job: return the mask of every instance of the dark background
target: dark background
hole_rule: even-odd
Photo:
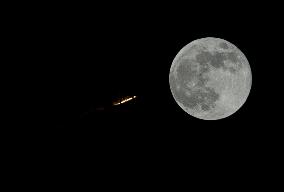
[[[273,77],[280,65],[276,58],[273,44],[279,42],[281,22],[280,11],[274,6],[258,2],[252,5],[242,2],[224,2],[220,3],[196,2],[189,2],[177,4],[163,2],[159,3],[113,2],[82,4],[69,2],[65,4],[35,4],[19,6],[21,13],[7,15],[16,19],[9,24],[16,28],[12,33],[16,43],[11,45],[21,52],[12,56],[20,60],[19,67],[30,71],[23,76],[31,80],[17,96],[24,103],[30,104],[25,95],[37,105],[37,109],[30,112],[22,107],[20,115],[27,113],[30,120],[36,123],[36,128],[22,126],[12,129],[12,137],[18,135],[16,142],[10,141],[20,153],[13,149],[9,151],[17,156],[15,165],[29,169],[22,173],[31,172],[27,163],[31,163],[41,173],[50,173],[52,178],[59,177],[58,182],[66,175],[77,177],[87,177],[93,182],[110,185],[109,180],[125,180],[120,185],[132,183],[137,186],[159,182],[157,178],[168,177],[181,177],[185,180],[177,179],[182,183],[187,183],[189,174],[201,182],[204,175],[211,179],[221,174],[231,180],[230,174],[236,175],[255,186],[251,178],[260,177],[273,166],[281,153],[277,150],[277,146],[281,146],[281,124],[277,123],[282,118],[277,118],[278,112],[273,108],[278,107],[277,97],[279,86],[275,90]],[[168,80],[171,63],[180,49],[192,41],[203,37],[215,37],[224,39],[236,45],[247,57],[252,71],[252,87],[246,103],[234,114],[224,119],[216,121],[205,121],[190,116],[180,108],[172,97]],[[135,100],[116,107],[111,105],[116,97],[137,95]],[[133,175],[139,175],[143,177],[140,185],[135,183]],[[222,177],[219,181],[222,185],[226,182]],[[32,91],[25,89],[32,84]],[[98,177],[98,180],[93,179],[93,175]],[[193,175],[191,170],[197,170]]]
[[[71,4],[43,6],[30,13],[25,13],[30,17],[22,19],[24,23],[21,29],[24,34],[28,34],[26,41],[32,46],[33,64],[32,69],[40,80],[38,86],[41,91],[37,94],[45,96],[39,103],[44,119],[43,124],[47,124],[50,128],[50,134],[57,133],[59,139],[63,134],[70,134],[70,137],[89,140],[98,135],[105,137],[116,136],[138,140],[147,138],[154,142],[159,141],[159,135],[175,140],[186,141],[180,138],[194,136],[198,138],[213,135],[217,137],[223,136],[230,138],[247,137],[247,141],[256,134],[266,134],[266,124],[267,114],[260,110],[271,106],[261,100],[268,94],[261,88],[271,86],[263,76],[267,74],[267,61],[265,55],[269,55],[272,41],[277,41],[278,11],[271,13],[274,8],[260,6],[255,10],[253,6],[240,4],[232,6],[226,4],[222,5],[208,5],[204,6],[196,4],[175,5],[165,4],[113,4],[107,5],[101,4],[81,5]],[[215,37],[224,39],[234,44],[247,56],[252,72],[252,87],[246,103],[234,114],[224,119],[216,121],[206,121],[195,118],[184,112],[177,104],[171,94],[168,78],[171,63],[180,49],[192,41],[203,37]],[[119,106],[112,106],[112,101],[120,96],[138,96],[135,100]]]
[[[212,126],[226,122],[244,121],[252,121],[253,117],[249,115],[257,99],[253,97],[257,86],[257,75],[255,63],[258,63],[256,55],[261,54],[261,48],[265,42],[260,41],[261,31],[265,30],[264,21],[259,16],[246,14],[243,8],[242,14],[224,15],[222,9],[211,12],[207,9],[201,10],[192,10],[184,13],[173,11],[167,7],[143,6],[137,6],[125,8],[121,5],[97,8],[96,12],[85,7],[71,8],[59,8],[50,16],[41,21],[43,35],[39,40],[41,44],[42,39],[46,45],[44,51],[46,57],[43,61],[50,72],[49,82],[52,87],[51,96],[54,102],[54,126],[65,127],[88,127],[95,130],[104,127],[111,127],[117,130],[129,125],[137,128],[141,126],[147,129],[167,129],[171,126],[177,127],[178,121],[180,129],[196,129],[195,125],[206,127],[210,122]],[[205,37],[216,37],[225,39],[234,44],[245,54],[251,65],[253,77],[253,86],[249,97],[245,105],[233,115],[221,121],[209,122],[198,120],[185,113],[176,103],[170,92],[168,78],[170,66],[174,58],[180,49],[193,40]],[[117,107],[110,106],[116,97],[137,95],[136,100]],[[104,107],[104,110],[95,110],[99,107]]]

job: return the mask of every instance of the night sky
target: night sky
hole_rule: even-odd
[[[23,180],[28,185],[36,187],[41,184],[28,175],[32,175],[45,183],[42,187],[49,186],[53,183],[73,187],[81,179],[80,190],[89,183],[97,191],[101,188],[107,190],[112,187],[118,190],[140,191],[140,189],[160,191],[163,186],[169,191],[180,191],[177,187],[185,185],[184,189],[194,189],[191,184],[198,180],[198,190],[205,185],[214,190],[214,185],[235,187],[250,184],[253,189],[267,182],[266,178],[277,174],[265,173],[266,169],[279,171],[279,167],[274,168],[276,156],[280,154],[283,139],[275,137],[283,137],[281,123],[283,112],[266,108],[278,108],[283,98],[277,99],[274,95],[280,95],[282,85],[272,88],[281,80],[271,82],[269,75],[276,77],[275,73],[282,61],[275,54],[275,48],[271,46],[273,42],[278,42],[281,36],[275,33],[281,29],[282,17],[267,13],[269,2],[258,2],[251,6],[246,2],[226,1],[222,6],[215,1],[206,2],[194,1],[174,4],[174,1],[164,1],[156,4],[152,1],[148,3],[135,1],[127,2],[93,1],[90,5],[76,2],[59,3],[34,7],[34,3],[29,7],[34,11],[27,11],[21,8],[25,15],[31,14],[27,19],[19,15],[17,21],[21,19],[23,24],[16,29],[15,35],[25,43],[10,44],[21,51],[22,55],[12,55],[20,60],[19,66],[30,71],[22,75],[31,79],[32,94],[26,89],[27,85],[15,95],[23,104],[31,105],[22,95],[28,95],[29,99],[36,103],[37,109],[29,112],[24,108],[11,108],[18,114],[26,113],[29,119],[36,123],[35,129],[28,126],[14,117],[13,122],[21,123],[17,127],[3,125],[3,130],[9,129],[13,138],[3,142],[3,149],[7,148],[9,153],[2,155],[4,159],[13,160],[13,165],[3,164],[8,169],[10,174]],[[178,52],[186,45],[194,40],[206,37],[213,37],[225,39],[238,47],[248,59],[252,72],[252,87],[246,103],[234,114],[221,120],[209,121],[198,119],[189,115],[178,106],[171,93],[169,83],[169,74],[171,65]],[[113,102],[128,96],[137,98],[123,104],[114,106]],[[169,190],[168,186],[174,180],[178,180],[173,189]],[[15,79],[5,78],[4,84]],[[271,9],[274,14],[284,12]],[[260,182],[259,177],[264,178],[265,182]],[[271,62],[274,56],[278,62]],[[11,145],[15,145],[14,149],[8,149]],[[205,180],[213,180],[213,185]],[[17,68],[11,61],[10,66]],[[8,137],[2,133],[3,139]],[[210,2],[215,5],[206,5]],[[278,113],[281,117],[275,118]]]
[[[52,90],[50,94],[50,102],[53,110],[51,114],[52,124],[57,127],[64,129],[89,128],[93,130],[104,127],[115,129],[141,127],[148,129],[156,127],[157,131],[161,129],[171,129],[164,125],[185,129],[207,126],[210,122],[197,119],[184,112],[176,103],[170,91],[168,75],[173,60],[180,49],[195,39],[207,37],[216,37],[224,39],[234,44],[246,55],[251,67],[254,81],[254,67],[256,50],[261,44],[255,30],[242,30],[252,22],[245,17],[233,16],[227,20],[208,20],[205,15],[194,19],[185,19],[186,14],[170,14],[165,10],[153,8],[149,7],[146,14],[144,9],[130,9],[120,12],[108,10],[104,15],[100,11],[82,10],[76,12],[67,10],[63,12],[59,9],[56,17],[45,18],[43,28],[45,36],[43,40],[46,44],[45,59],[46,70],[50,73],[49,86]],[[223,123],[229,121],[247,120],[254,100],[252,90],[245,105],[233,115],[217,122]],[[126,96],[137,96],[133,100],[118,106],[111,105],[115,100]],[[191,12],[187,17],[191,18],[198,12]],[[242,28],[238,23],[242,21]]]

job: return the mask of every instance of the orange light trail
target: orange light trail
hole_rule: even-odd
[[[119,105],[127,102],[136,98],[136,96],[131,96],[133,97],[126,97],[119,101],[115,102],[113,102],[113,105]]]

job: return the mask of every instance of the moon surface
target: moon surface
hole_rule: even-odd
[[[208,37],[193,41],[180,50],[174,59],[170,69],[169,80],[170,88],[173,96],[178,105],[187,113],[196,118],[206,120],[216,120],[225,118],[235,113],[245,102],[250,92],[252,80],[250,67],[248,61],[245,56],[236,46],[229,42],[219,38]]]

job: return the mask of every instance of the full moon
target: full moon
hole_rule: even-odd
[[[208,37],[206,38],[198,39],[188,44],[180,50],[174,59],[170,69],[169,80],[170,88],[173,96],[178,105],[187,113],[196,118],[206,120],[216,120],[225,118],[235,113],[246,101],[250,91],[252,82],[251,71],[248,61],[245,56],[236,46],[229,42],[219,38]]]

